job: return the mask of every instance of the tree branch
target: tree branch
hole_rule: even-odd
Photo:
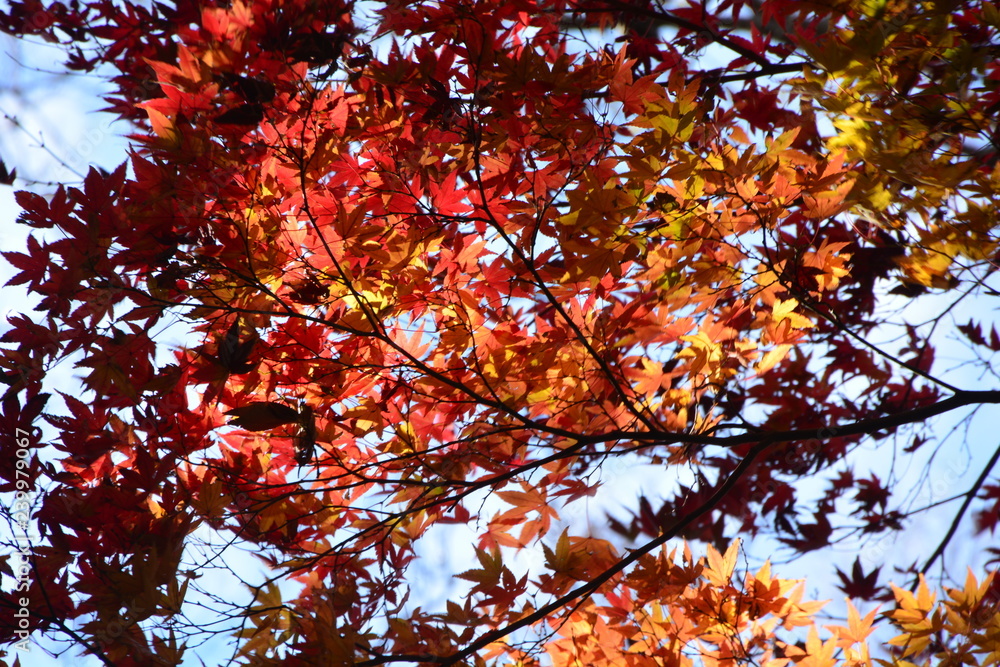
[[[935,562],[942,554],[954,535],[971,503],[1000,458],[1000,446],[998,446],[991,457],[970,489],[965,493],[965,497],[948,530],[933,553],[920,570],[920,574],[926,574]],[[911,585],[911,590],[915,590],[919,584],[919,578]]]

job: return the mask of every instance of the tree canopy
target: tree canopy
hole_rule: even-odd
[[[759,665],[992,664],[998,654],[1000,585],[986,571],[959,581],[939,603],[924,578],[961,529],[991,535],[1000,517],[1000,480],[991,474],[1000,450],[985,455],[973,488],[955,490],[952,530],[932,537],[893,587],[857,558],[833,556],[832,546],[913,530],[920,513],[907,477],[878,475],[869,462],[953,457],[974,443],[933,429],[941,414],[967,419],[1000,403],[995,312],[1000,177],[1000,9],[985,0],[718,0],[448,0],[430,1],[257,0],[153,2],[13,0],[0,15],[0,30],[64,48],[67,68],[108,78],[108,108],[132,128],[129,161],[48,193],[19,192],[20,221],[35,230],[24,252],[4,253],[38,307],[9,318],[0,351],[3,384],[0,492],[12,493],[11,527],[37,527],[38,540],[5,567],[0,639],[47,636],[113,665],[178,664],[215,637],[226,637],[233,661],[249,664]],[[889,605],[823,630],[801,585],[741,563],[738,539],[782,546],[795,555],[828,549],[845,594]],[[450,527],[471,529],[477,562],[461,572],[435,570],[424,544]],[[614,469],[637,480],[625,507],[577,521]],[[432,608],[410,595],[428,575],[448,586],[448,600]],[[62,361],[78,369],[82,390],[52,385],[51,372]],[[865,641],[877,622],[893,626],[896,638],[873,656]],[[662,471],[655,493],[639,482],[637,468]],[[249,550],[259,569],[233,564]]]

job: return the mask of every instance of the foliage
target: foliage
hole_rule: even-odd
[[[1000,343],[991,322],[948,320],[960,300],[996,297],[1000,12],[989,2],[723,0],[712,4],[607,0],[386,2],[275,0],[133,4],[99,0],[43,5],[12,1],[0,28],[62,45],[72,70],[111,72],[110,109],[136,128],[129,162],[43,196],[20,191],[21,221],[37,230],[24,253],[5,253],[39,303],[36,316],[14,315],[2,340],[4,451],[40,417],[58,433],[21,465],[4,456],[1,491],[40,490],[32,515],[42,538],[29,559],[32,631],[69,639],[108,664],[173,664],[212,634],[230,634],[236,660],[250,664],[713,664],[733,660],[772,665],[873,664],[865,641],[877,619],[854,612],[822,640],[813,619],[820,606],[768,570],[737,576],[738,533],[806,554],[853,536],[891,534],[910,524],[897,488],[851,458],[863,443],[904,458],[938,443],[922,426],[937,415],[1000,402],[1000,388],[963,388],[944,378],[933,349],[938,326],[966,341],[989,380]],[[938,605],[927,588],[886,590],[857,562],[841,583],[852,596],[896,601],[883,617],[900,632],[885,659],[991,665],[998,646],[993,578],[972,579]],[[602,470],[639,463],[691,472],[691,479],[638,502],[600,534],[560,520],[599,491]],[[454,523],[475,529],[478,567],[460,573],[448,604],[428,612],[409,601],[427,535]],[[267,568],[243,600],[215,589],[207,572],[227,561],[229,545],[248,545]],[[956,514],[958,522],[978,495],[977,531],[996,528],[999,484],[988,480],[995,454]],[[46,410],[48,372],[68,358],[79,368],[86,398],[59,391],[65,410]],[[664,549],[676,537],[705,544],[706,559]],[[182,322],[194,338],[172,349],[161,332]],[[539,549],[545,564],[528,573],[513,561]],[[824,489],[815,503],[800,482],[812,479]],[[206,604],[216,616],[210,625],[193,621]],[[921,569],[929,569],[955,530]]]

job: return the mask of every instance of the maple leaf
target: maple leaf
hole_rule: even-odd
[[[250,104],[262,104],[270,102],[274,99],[276,92],[274,84],[261,77],[250,77],[230,74],[223,71],[219,76],[222,82],[226,84],[231,88],[238,91],[243,98]]]
[[[852,567],[851,574],[847,575],[838,568],[836,572],[841,581],[839,589],[852,599],[871,600],[880,600],[891,599],[891,595],[884,589],[877,585],[880,568],[875,568],[870,573],[865,574],[859,558],[856,558]]]
[[[873,474],[870,478],[854,480],[857,487],[855,498],[866,511],[870,511],[878,505],[884,509],[889,499],[889,491],[883,487],[878,477]]]
[[[271,401],[267,402],[257,402],[229,410],[223,414],[233,417],[229,424],[252,431],[267,431],[286,424],[295,423],[299,420],[299,412],[295,409],[284,404]]]
[[[230,109],[222,113],[215,117],[214,122],[221,125],[235,125],[254,126],[260,123],[265,117],[263,105],[254,101],[253,103],[246,103]]]
[[[218,346],[218,362],[229,374],[242,374],[250,372],[256,366],[248,360],[259,338],[256,331],[252,330],[249,336],[244,340],[240,341],[241,330],[240,325],[240,319],[237,317]]]
[[[33,236],[29,236],[27,242],[29,254],[13,252],[2,252],[3,257],[12,265],[21,271],[8,280],[6,284],[11,285],[28,284],[29,288],[37,287],[43,282],[47,269],[48,252]]]
[[[301,427],[296,443],[295,461],[300,465],[305,465],[314,457],[316,446],[316,425],[312,407],[307,404],[300,409],[297,420]]]
[[[12,185],[16,179],[16,168],[9,170],[4,161],[0,159],[0,184],[7,185]]]

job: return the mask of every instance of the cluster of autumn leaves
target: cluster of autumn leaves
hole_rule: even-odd
[[[16,317],[5,335],[3,420],[11,433],[40,416],[49,368],[62,359],[77,359],[88,400],[64,394],[65,413],[43,415],[57,430],[50,455],[31,458],[30,477],[41,491],[29,606],[35,632],[69,639],[111,665],[175,663],[207,636],[224,633],[247,664],[659,664],[864,665],[921,661],[989,665],[997,644],[996,585],[973,578],[938,604],[922,581],[916,595],[894,587],[895,606],[820,630],[798,583],[773,578],[768,567],[740,577],[732,526],[800,553],[828,547],[850,528],[830,521],[838,510],[876,536],[902,527],[887,503],[892,489],[845,458],[864,437],[922,420],[950,387],[934,380],[931,342],[913,326],[896,357],[864,340],[886,318],[881,295],[983,287],[995,252],[997,163],[968,152],[995,147],[996,59],[985,46],[1000,26],[988,3],[867,3],[725,2],[715,9],[599,1],[370,3],[264,0],[141,6],[94,0],[80,4],[13,2],[0,21],[9,33],[101,47],[72,53],[70,67],[114,67],[111,109],[137,127],[129,163],[46,197],[19,193],[23,223],[64,235],[6,255],[47,313],[40,321]],[[695,466],[698,482],[668,491],[657,509],[645,495],[605,536],[574,525],[554,538],[558,517],[598,493],[601,466],[637,458],[650,466]],[[450,523],[474,527],[479,567],[453,573],[455,595],[441,609],[425,610],[408,598],[422,542]],[[254,551],[270,572],[233,603],[200,574],[199,530]],[[155,333],[177,319],[190,323],[191,344],[171,349]],[[796,483],[816,473],[827,489],[818,505],[801,503]],[[514,553],[539,548],[546,564],[540,572],[514,571]],[[880,618],[899,634],[874,652],[865,644]],[[707,44],[732,55],[726,67],[706,69],[698,57]],[[704,559],[663,546],[681,538],[706,545]],[[219,622],[194,628],[185,614],[208,606]],[[955,407],[1000,396],[953,395]],[[969,323],[968,339],[989,346],[981,328]],[[207,561],[226,563],[227,547],[217,547]],[[743,12],[756,16],[752,29],[735,25]]]
[[[708,546],[706,557],[695,559],[686,545],[680,554],[675,550],[645,557],[627,578],[631,595],[608,594],[605,607],[591,601],[582,605],[564,621],[552,627],[558,638],[546,646],[553,665],[594,664],[631,664],[720,665],[743,660],[769,667],[789,665],[832,666],[913,665],[912,661],[933,653],[934,664],[953,665],[965,664],[988,665],[996,661],[996,633],[998,629],[998,594],[991,575],[980,583],[970,572],[961,588],[945,589],[946,598],[938,600],[922,579],[913,592],[893,586],[893,603],[883,610],[874,609],[863,615],[848,601],[846,624],[818,624],[816,618],[825,603],[803,599],[803,583],[774,577],[768,564],[755,573],[737,574],[740,550],[736,541],[723,554]],[[886,644],[872,647],[874,637],[886,640]]]

